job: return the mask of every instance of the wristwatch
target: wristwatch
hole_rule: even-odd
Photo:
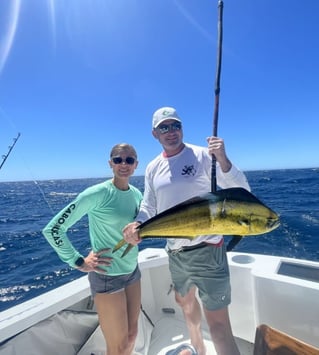
[[[75,262],[75,264],[77,267],[81,267],[84,263],[85,261],[83,257],[79,257]]]

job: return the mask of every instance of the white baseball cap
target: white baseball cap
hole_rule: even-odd
[[[170,119],[177,120],[175,121],[181,122],[181,120],[177,113],[176,109],[175,109],[171,107],[163,107],[154,112],[152,122],[152,126],[153,128],[157,128],[163,121]]]

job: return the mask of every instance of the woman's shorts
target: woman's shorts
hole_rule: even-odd
[[[229,270],[226,253],[225,245],[220,246],[208,245],[206,247],[184,251],[171,251],[168,253],[169,257],[169,266],[175,290],[183,297],[188,293],[191,288],[195,286],[198,288],[199,296],[204,306],[208,310],[216,310],[221,309],[229,305],[231,300],[231,292],[229,274]]]
[[[90,272],[88,276],[89,281],[91,290],[92,297],[95,297],[96,293],[110,293],[108,294],[119,292],[126,288],[128,286],[140,280],[141,276],[140,270],[139,270],[138,265],[132,273],[124,275],[113,276],[100,274],[95,272]]]

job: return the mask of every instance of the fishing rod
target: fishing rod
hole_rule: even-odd
[[[220,85],[221,68],[222,58],[222,52],[223,30],[223,0],[218,0],[218,25],[217,54],[217,62],[215,84],[215,101],[213,121],[213,136],[217,137],[218,133],[218,123],[219,107]],[[216,164],[216,158],[213,154],[212,159],[211,186],[211,192],[214,193],[217,191]],[[243,236],[234,235],[227,245],[226,250],[231,251],[241,240]]]
[[[0,165],[0,171],[1,169],[11,152],[15,145],[21,134],[19,132],[17,136],[17,137],[13,139],[13,144],[7,148],[9,149],[7,153],[7,154],[2,155],[2,161]]]
[[[55,213],[51,205],[47,199],[43,190],[40,186],[37,181],[33,176],[33,175],[29,168],[29,171],[32,178],[32,180],[39,190],[44,200],[52,214],[53,215],[55,215]],[[7,154],[2,155],[2,161],[0,165],[0,170],[9,156],[15,145],[21,135],[20,131],[17,136],[13,139],[13,143],[12,145],[8,147],[8,151]]]
[[[222,51],[223,29],[223,0],[218,0],[218,30],[217,53],[217,63],[215,83],[215,101],[213,121],[213,136],[217,137],[218,125],[219,106],[220,84],[221,69]],[[211,192],[215,193],[217,189],[216,170],[216,158],[213,154],[212,159],[211,185]]]

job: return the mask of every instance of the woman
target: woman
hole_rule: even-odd
[[[133,221],[137,214],[142,197],[141,191],[129,184],[129,178],[134,172],[138,164],[136,151],[131,145],[125,143],[116,145],[111,149],[109,164],[113,172],[113,178],[88,188],[78,195],[76,199],[54,217],[43,230],[43,234],[62,260],[80,271],[89,273],[89,282],[99,318],[100,325],[105,338],[108,355],[130,355],[133,351],[136,337],[141,298],[140,273],[137,262],[138,249],[136,246],[125,259],[120,258],[121,253],[116,253],[111,256],[110,251],[122,238],[122,229],[128,223]],[[67,230],[85,215],[88,215],[90,240],[92,249],[86,257],[82,256],[73,246],[68,237]]]

